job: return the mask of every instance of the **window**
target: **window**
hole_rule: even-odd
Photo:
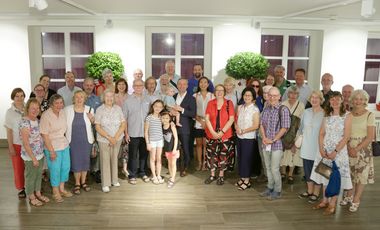
[[[370,96],[369,103],[375,103],[379,101],[380,99],[378,88],[378,86],[380,82],[380,76],[379,78],[380,70],[380,38],[371,38],[371,36],[368,37],[367,44],[366,59],[365,64],[364,79],[363,88],[369,95]]]
[[[146,59],[146,76],[153,76],[157,78],[165,72],[165,62],[168,60],[174,60],[176,64],[175,68],[175,72],[179,75],[185,78],[188,78],[192,76],[193,64],[201,64],[204,69],[204,75],[211,77],[211,46],[210,41],[211,29],[207,28],[167,28],[151,27],[147,28],[146,37],[146,56],[151,58]]]
[[[66,71],[73,71],[76,77],[77,86],[81,87],[81,83],[87,75],[84,67],[88,57],[94,52],[94,39],[93,32],[90,30],[81,29],[79,30],[67,28],[56,29],[50,28],[43,28],[41,34],[41,52],[43,73],[48,74],[51,78],[50,88],[56,90],[65,85],[64,74],[65,76]]]
[[[309,61],[309,54],[310,38],[310,34],[306,32],[292,31],[287,31],[278,33],[273,31],[263,31],[261,38],[261,53],[264,57],[268,59],[270,66],[269,72],[273,74],[274,67],[277,65],[283,65],[286,69],[286,78],[289,80],[294,80],[294,71],[299,68],[304,68],[308,73]]]

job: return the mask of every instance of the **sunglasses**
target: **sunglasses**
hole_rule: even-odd
[[[252,87],[257,88],[261,87],[258,85],[252,85]]]

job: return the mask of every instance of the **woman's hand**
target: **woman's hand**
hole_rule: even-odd
[[[33,165],[34,167],[38,167],[39,165],[39,161],[35,158],[33,158],[32,161],[33,161]]]
[[[213,139],[219,139],[219,134],[214,131],[211,131],[211,133],[213,137]]]
[[[297,149],[295,145],[294,144],[291,148],[292,155],[294,156],[296,153],[296,149]]]
[[[324,150],[321,151],[320,149],[320,154],[322,158],[327,158],[327,152]]]
[[[147,143],[146,146],[147,146],[147,150],[150,152],[152,148],[150,143]]]
[[[108,139],[110,143],[111,146],[112,144],[112,146],[116,144],[117,141],[115,137],[111,137]]]
[[[90,113],[87,113],[87,117],[88,117],[91,123],[94,123],[95,119],[94,115]]]
[[[15,156],[16,154],[14,147],[13,146],[9,148],[9,156]]]
[[[273,141],[271,139],[264,137],[266,138],[262,138],[264,139],[262,140],[265,146],[266,145],[273,144]]]
[[[50,157],[51,161],[54,161],[55,160],[57,156],[54,150],[50,152]]]
[[[130,141],[130,139],[129,134],[125,134],[125,140],[128,145]]]
[[[206,124],[204,119],[203,119],[200,121],[199,122],[201,125],[202,129],[206,129]]]
[[[335,160],[337,154],[338,153],[334,151],[329,154],[327,154],[327,158],[331,160]]]
[[[356,149],[349,146],[349,145],[347,146],[348,154],[349,156],[353,158],[356,157],[357,157],[358,150],[357,152]]]

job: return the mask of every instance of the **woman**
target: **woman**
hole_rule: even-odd
[[[33,206],[41,206],[45,203],[50,201],[46,196],[41,195],[41,186],[42,172],[44,163],[43,144],[43,140],[40,131],[38,118],[40,111],[40,105],[36,98],[30,98],[25,107],[25,112],[26,116],[22,119],[19,126],[20,128],[20,134],[22,141],[21,156],[24,161],[25,165],[25,180],[26,184],[25,189],[27,195],[29,199],[29,203]]]
[[[275,79],[273,75],[269,74],[268,74],[265,79],[264,82],[264,86],[268,85],[269,86],[274,86],[275,82]]]
[[[39,103],[40,105],[40,113],[38,117],[40,119],[42,113],[47,110],[49,106],[49,102],[47,98],[46,100],[46,94],[45,87],[41,84],[37,84],[34,88],[33,92],[34,92],[35,97]]]
[[[230,140],[233,134],[231,127],[234,121],[234,106],[232,102],[224,98],[226,94],[226,90],[224,86],[219,84],[215,88],[215,96],[216,98],[210,101],[207,106],[205,115],[206,131],[206,156],[207,168],[211,170],[211,175],[205,180],[205,184],[209,184],[216,180],[217,180],[217,185],[224,185],[224,171],[227,169],[231,156],[235,151],[233,141]],[[216,177],[216,170],[219,170],[219,178]]]
[[[256,96],[255,103],[257,107],[258,107],[260,112],[262,112],[264,105],[263,92],[262,85],[259,79],[254,78],[252,79],[251,79],[248,85],[249,86],[251,86],[255,91]]]
[[[90,187],[86,184],[86,180],[87,172],[90,167],[90,156],[94,139],[92,128],[92,124],[94,121],[94,112],[92,108],[84,104],[87,99],[87,94],[83,91],[75,91],[73,98],[73,105],[67,106],[65,109],[65,113],[67,121],[67,129],[66,136],[70,144],[70,148],[71,170],[74,174],[75,182],[74,191],[73,189],[74,194],[79,195],[81,187],[86,192],[90,191]]]
[[[239,190],[244,190],[251,187],[250,178],[252,171],[253,167],[252,162],[254,161],[261,162],[256,137],[256,131],[259,127],[259,118],[260,112],[254,102],[256,98],[256,94],[253,88],[248,87],[242,91],[242,95],[244,100],[244,104],[240,105],[237,110],[237,120],[235,123],[235,127],[237,135],[237,144],[238,164],[240,179],[236,184]],[[256,171],[256,175],[260,175],[260,169],[261,165],[260,163],[258,168],[257,166],[258,174]],[[254,155],[256,155],[256,159],[254,159]]]
[[[311,179],[318,184],[323,184],[323,194],[325,194],[325,190],[329,180],[314,171],[320,161],[330,165],[335,161],[339,169],[341,177],[341,189],[352,189],[352,184],[349,170],[349,162],[346,144],[350,136],[351,130],[352,114],[346,114],[343,104],[343,99],[341,93],[337,91],[335,91],[330,94],[328,103],[324,109],[325,113],[325,116],[322,123],[319,135],[319,150],[320,154],[317,154],[314,164]],[[320,209],[325,208],[324,215],[330,215],[335,213],[336,208],[337,196],[334,196],[329,199],[325,196],[320,203],[313,207],[313,209]]]
[[[286,177],[286,168],[289,167],[288,176],[287,180],[288,184],[294,184],[293,172],[295,167],[302,167],[302,161],[300,155],[299,149],[296,148],[294,144],[295,140],[294,139],[293,146],[289,149],[285,148],[283,157],[280,164],[281,166],[280,171],[281,169],[281,177],[284,181]],[[299,90],[297,86],[289,87],[287,95],[288,99],[281,104],[288,107],[292,116],[294,116],[300,119],[304,111],[305,105],[298,100],[299,94]],[[291,126],[299,126],[299,122],[298,124],[294,122],[294,119],[292,119]],[[299,127],[293,127],[297,133]]]
[[[268,104],[267,100],[268,102],[269,96],[268,98],[269,91],[273,86],[266,85],[262,87],[263,91],[263,108],[266,108],[264,107]]]
[[[225,97],[227,100],[231,100],[233,104],[235,110],[237,108],[238,102],[240,98],[237,96],[239,96],[236,90],[235,89],[235,79],[231,77],[227,77],[224,81],[224,87],[226,91],[225,96]]]
[[[320,184],[315,184],[310,178],[312,171],[317,152],[318,146],[319,131],[321,126],[324,115],[324,112],[321,106],[323,104],[324,98],[322,92],[319,90],[313,90],[309,98],[309,102],[311,103],[312,107],[305,110],[302,116],[301,121],[300,127],[298,135],[302,135],[302,142],[300,150],[300,156],[303,160],[303,164],[304,174],[307,185],[307,191],[299,194],[299,198],[307,198],[309,203],[314,203],[319,199],[320,189],[321,188]]]
[[[53,198],[58,204],[64,201],[62,196],[67,198],[72,196],[71,192],[65,190],[65,182],[69,180],[70,162],[70,158],[69,143],[65,135],[67,128],[66,116],[63,110],[64,106],[64,101],[61,95],[55,94],[49,99],[49,109],[44,112],[41,117],[40,129],[44,142],[45,147],[44,152],[50,173],[50,181],[53,189]]]
[[[208,91],[209,82],[207,77],[201,77],[198,82],[197,92],[193,95],[196,100],[196,106],[197,110],[196,115],[196,122],[194,126],[194,135],[196,142],[196,157],[198,161],[198,165],[197,170],[205,170],[205,159],[206,149],[205,126],[206,128],[205,119],[205,115],[206,109],[208,102],[214,98],[214,95]]]
[[[127,81],[123,78],[121,78],[115,82],[115,103],[122,108],[128,96],[128,85]],[[122,173],[126,176],[130,175],[129,174],[127,169],[128,155],[128,148],[129,148],[127,143],[124,138],[120,147],[120,151],[119,155],[121,158],[123,162],[123,166]]]
[[[96,94],[97,96],[101,96],[106,89],[110,89],[111,91],[115,91],[115,86],[113,82],[113,80],[114,80],[112,71],[109,69],[104,69],[102,72],[102,78],[104,82],[103,84],[100,80],[99,83],[99,84],[96,88]]]
[[[11,93],[11,99],[13,102],[10,107],[7,111],[4,125],[6,129],[9,154],[11,158],[13,167],[14,176],[14,180],[15,186],[18,191],[18,198],[26,198],[24,187],[24,162],[21,157],[21,140],[19,136],[19,122],[21,121],[24,111],[24,103],[25,95],[24,91],[20,88],[14,88]]]
[[[98,108],[95,117],[95,125],[97,133],[97,140],[99,144],[100,152],[101,177],[102,185],[102,191],[106,193],[110,191],[109,186],[119,187],[121,185],[118,181],[118,155],[123,137],[124,136],[125,122],[124,116],[121,107],[115,104],[114,91],[106,88],[102,97],[103,104]]]
[[[374,166],[372,152],[371,143],[374,138],[375,127],[374,118],[374,114],[368,111],[366,108],[368,104],[369,96],[367,92],[363,90],[355,90],[352,94],[350,101],[352,108],[351,114],[353,115],[352,122],[352,128],[348,148],[351,176],[353,187],[353,189],[348,191],[345,198],[339,203],[342,205],[346,205],[350,204],[349,211],[356,212],[359,208],[361,197],[364,191],[365,185],[374,183]]]
[[[44,92],[44,97],[48,102],[52,95],[56,94],[56,91],[49,88],[50,80],[50,76],[48,75],[42,75],[39,79],[39,84],[40,84],[44,87],[45,93]],[[30,98],[35,97],[36,97],[37,94],[33,91],[30,95]]]

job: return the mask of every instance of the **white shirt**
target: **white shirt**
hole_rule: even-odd
[[[205,117],[206,108],[209,101],[214,98],[213,94],[209,92],[208,91],[205,98],[204,99],[200,92],[197,93],[193,94],[193,96],[196,100],[196,108],[197,110],[196,115],[201,117]],[[198,129],[202,129],[202,125],[196,119],[195,128]]]
[[[19,124],[21,120],[23,115],[22,111],[20,111],[15,107],[13,103],[12,102],[11,108],[8,109],[6,113],[5,121],[4,126],[12,130],[13,142],[13,144],[21,145],[23,143],[22,142],[19,135]]]
[[[239,128],[242,129],[247,129],[253,126],[253,118],[255,113],[260,113],[260,112],[256,105],[252,103],[253,104],[247,105],[249,106],[241,105],[238,108],[238,118],[237,123]],[[251,131],[241,135],[237,134],[237,136],[241,139],[252,139],[256,138],[256,131]]]
[[[179,92],[177,95],[176,100],[176,104],[180,106],[187,93],[187,91],[185,91],[185,93],[181,96]],[[184,109],[181,113],[183,114],[184,113]]]
[[[57,93],[63,97],[64,101],[65,107],[73,104],[73,102],[72,100],[75,92],[78,91],[83,90],[75,85],[72,91],[67,85],[66,85],[58,89]]]

